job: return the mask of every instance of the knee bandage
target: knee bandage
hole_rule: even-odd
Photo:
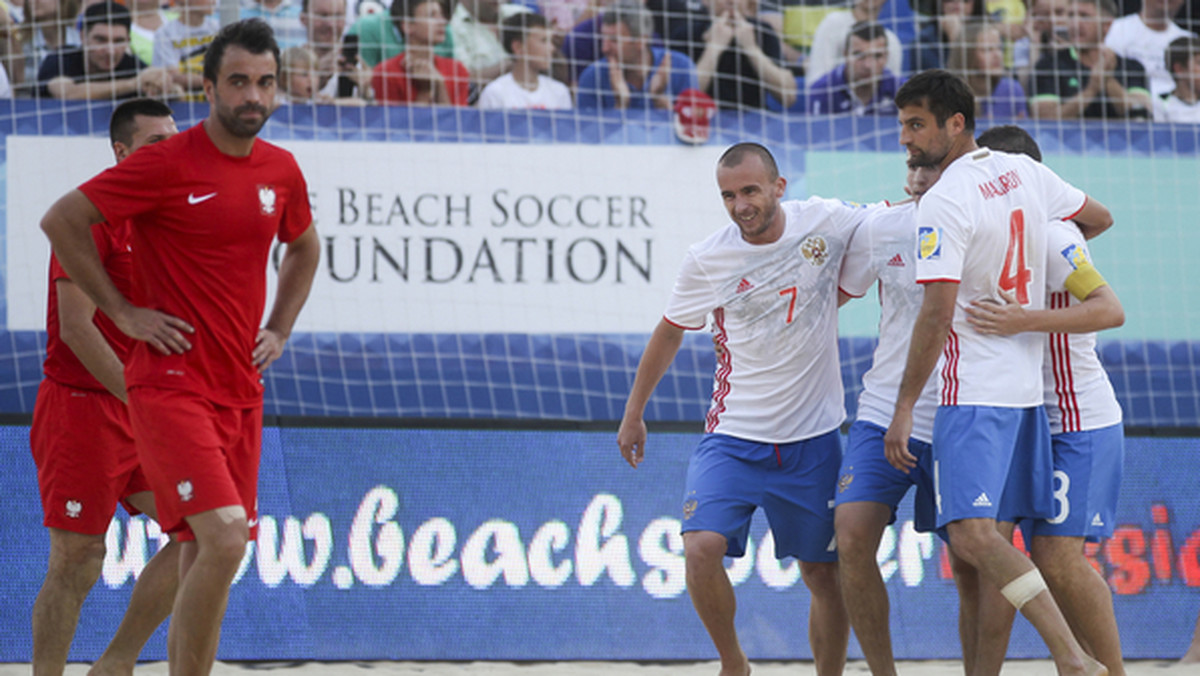
[[[1043,591],[1047,591],[1047,586],[1040,572],[1035,568],[1019,576],[1004,586],[1001,591],[1005,598],[1019,610]]]

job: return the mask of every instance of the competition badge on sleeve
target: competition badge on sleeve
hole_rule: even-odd
[[[1085,266],[1090,265],[1086,252],[1083,248],[1072,243],[1061,251],[1062,256],[1069,262],[1073,269],[1077,270]]]
[[[919,251],[919,260],[936,260],[940,258],[941,249],[940,234],[940,229],[928,226],[921,226],[918,231]]]

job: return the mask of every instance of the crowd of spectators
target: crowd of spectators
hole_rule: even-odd
[[[1065,119],[1084,118],[1200,122],[1200,45],[1196,33],[1200,0],[582,0],[240,0],[240,17],[262,17],[274,27],[282,49],[279,98],[289,103],[477,106],[481,108],[670,109],[685,91],[698,89],[724,110],[765,109],[815,115],[893,115],[892,95],[908,75],[932,67],[961,73],[976,94],[980,117]],[[203,100],[202,56],[218,27],[218,0],[22,0],[20,5],[0,2],[0,97],[121,98],[140,94],[175,99]]]

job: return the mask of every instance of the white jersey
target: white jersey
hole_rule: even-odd
[[[1200,123],[1200,100],[1193,103],[1187,103],[1178,98],[1174,93],[1162,99],[1154,99],[1154,121],[1159,122],[1190,123]]]
[[[510,72],[485,85],[477,105],[482,109],[533,109],[564,110],[573,108],[573,101],[569,90],[563,83],[544,75],[539,75],[537,89],[530,91],[517,82]]]
[[[1095,332],[1084,334],[1048,334],[1046,355],[1043,368],[1045,395],[1045,407],[1053,434],[1091,430],[1112,426],[1122,421],[1122,412],[1111,384],[1095,350],[1096,336]],[[1083,236],[1073,224],[1059,221],[1050,224],[1048,232],[1047,291],[1047,304],[1050,309],[1066,308],[1081,303],[1093,289],[1104,285],[1104,280],[1094,268]]]
[[[692,330],[703,328],[710,312],[717,342],[724,348],[717,365],[710,409],[706,417],[706,431],[772,444],[805,440],[838,428],[846,417],[837,344],[837,287],[842,258],[854,231],[870,211],[865,207],[817,197],[802,201],[786,201],[779,206],[786,218],[784,233],[775,243],[757,245],[744,242],[737,224],[731,223],[688,250],[663,319],[674,325]]]
[[[1149,90],[1154,98],[1158,98],[1174,90],[1176,85],[1172,76],[1167,68],[1165,60],[1165,51],[1170,42],[1180,37],[1195,36],[1171,21],[1166,30],[1158,31],[1148,28],[1140,16],[1135,13],[1113,20],[1104,41],[1105,45],[1121,57],[1137,60],[1145,68]]]
[[[918,245],[917,282],[959,282],[952,326],[939,361],[942,405],[970,405],[1026,408],[1043,405],[1041,379],[1044,338],[1033,332],[1008,337],[983,335],[968,325],[966,309],[972,301],[1003,302],[1001,290],[1012,293],[1021,305],[1035,310],[1044,308],[1047,224],[1052,220],[1071,218],[1084,207],[1086,196],[1043,165],[1027,157],[981,149],[959,157],[944,170],[940,179],[922,198],[918,207]]]
[[[873,211],[854,234],[843,262],[839,286],[844,293],[856,297],[863,295],[878,281],[881,307],[878,343],[874,352],[872,367],[863,377],[863,390],[859,398],[857,418],[886,428],[890,426],[905,366],[914,324],[923,300],[923,289],[916,281],[916,203],[909,203]],[[938,379],[934,377],[929,379],[914,408],[912,437],[931,444],[934,417],[938,404]]]
[[[155,32],[153,58],[152,66],[167,66],[185,73],[202,73],[204,56],[209,45],[213,42],[221,26],[214,16],[208,16],[200,26],[188,26],[178,19],[166,23]]]

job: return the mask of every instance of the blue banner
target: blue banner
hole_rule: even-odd
[[[264,433],[259,532],[232,590],[219,656],[227,660],[357,659],[522,660],[620,659],[627,660],[712,659],[714,652],[686,594],[679,527],[684,469],[699,434],[651,432],[646,461],[636,472],[620,461],[613,432],[565,431],[268,428]],[[1127,658],[1171,658],[1183,654],[1200,604],[1200,503],[1195,498],[1195,478],[1200,471],[1198,439],[1134,438],[1127,440],[1126,480],[1115,537],[1088,551],[1112,588]],[[958,658],[955,592],[942,542],[912,530],[911,502],[906,502],[880,548],[879,561],[891,594],[895,654],[904,659]],[[47,550],[26,426],[0,427],[0,446],[11,468],[0,479],[5,505],[0,516],[0,662],[30,660],[29,617],[44,571]],[[809,599],[794,561],[776,561],[764,521],[757,521],[748,557],[727,561],[739,598],[738,626],[746,652],[754,659],[808,659],[805,618]],[[162,540],[155,524],[120,513],[109,529],[102,576],[85,605],[71,659],[90,660],[99,655],[117,626],[137,574]],[[1010,657],[1045,657],[1045,649],[1025,620],[1017,620]],[[142,655],[149,660],[165,657],[165,631],[159,630]]]

